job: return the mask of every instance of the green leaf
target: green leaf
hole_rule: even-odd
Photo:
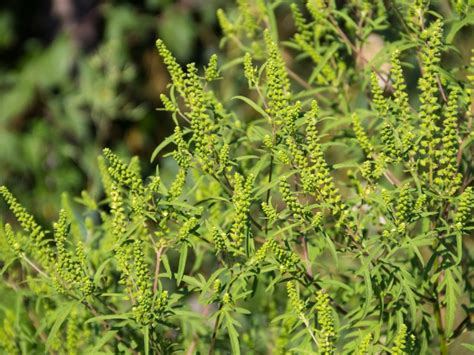
[[[107,259],[103,262],[101,264],[97,269],[97,270],[94,276],[94,284],[97,286],[99,286],[99,282],[101,278],[103,272],[108,263],[115,259],[113,258],[112,257]]]
[[[130,312],[126,313],[116,314],[103,315],[90,318],[84,322],[87,324],[93,322],[100,322],[106,320],[130,320],[133,314]]]
[[[445,295],[446,309],[445,320],[446,326],[445,331],[447,337],[450,337],[453,331],[453,329],[457,307],[458,301],[458,296],[460,295],[461,291],[458,281],[455,278],[451,270],[446,268],[444,277],[445,285]]]
[[[467,349],[473,351],[474,353],[474,345],[472,344],[464,343],[460,344]]]
[[[56,318],[51,329],[46,342],[46,348],[48,351],[51,344],[55,339],[55,336],[58,332],[61,326],[64,322],[72,310],[77,304],[76,302],[71,302],[61,305],[54,313]]]
[[[156,147],[151,156],[150,161],[151,162],[153,162],[160,152],[167,146],[171,143],[174,142],[175,138],[174,135],[171,135],[164,140]]]
[[[97,354],[101,348],[105,345],[116,335],[118,331],[116,330],[110,330],[105,333],[98,338],[99,340],[92,349],[89,350],[88,353],[93,354]]]
[[[244,102],[254,109],[257,112],[264,117],[268,119],[268,121],[271,121],[271,119],[269,115],[264,111],[265,110],[253,101],[246,97],[242,96],[235,96],[231,98],[240,100]]]
[[[239,336],[237,331],[234,326],[234,321],[230,315],[226,312],[224,314],[226,327],[229,335],[233,355],[240,355]]]
[[[459,21],[454,22],[449,31],[446,37],[446,43],[450,45],[453,41],[456,35],[464,26],[469,25],[473,25],[474,23],[474,13],[471,13],[468,15],[463,19]]]
[[[180,249],[180,256],[179,260],[178,271],[176,276],[177,280],[177,286],[179,286],[183,277],[185,269],[188,251],[188,245],[185,243],[183,243]]]

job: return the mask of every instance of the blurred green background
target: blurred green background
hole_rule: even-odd
[[[26,206],[42,220],[54,218],[59,204],[59,196],[64,190],[76,196],[84,188],[96,194],[100,191],[96,157],[105,145],[124,155],[139,155],[145,172],[154,168],[147,164],[152,151],[172,129],[172,122],[164,111],[155,111],[162,105],[158,95],[166,90],[168,75],[155,49],[155,40],[161,37],[182,63],[194,61],[202,68],[219,44],[219,29],[215,16],[218,7],[225,6],[226,1],[187,0],[177,1],[154,0],[121,1],[87,0],[1,0],[0,8],[0,185],[6,184]]]

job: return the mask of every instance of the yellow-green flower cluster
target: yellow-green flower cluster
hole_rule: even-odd
[[[272,203],[262,202],[261,205],[263,212],[270,222],[276,221],[278,217],[278,215],[276,209],[270,204]]]
[[[426,16],[425,13],[429,8],[427,0],[413,0],[415,1],[407,2],[407,6],[405,8],[406,12],[405,13],[407,25],[411,28],[411,30],[417,33],[424,28],[425,24],[425,20]]]
[[[164,94],[160,94],[160,98],[166,111],[173,112],[174,112],[177,110],[177,106]]]
[[[169,199],[172,200],[177,199],[182,193],[184,185],[185,185],[187,173],[187,169],[180,168],[175,179],[170,187],[169,192]]]
[[[368,355],[372,352],[370,352],[370,348],[373,337],[371,333],[369,333],[363,338],[357,350],[357,355]]]
[[[68,355],[76,355],[78,347],[78,335],[79,335],[77,310],[73,309],[68,317],[66,333],[66,349]]]
[[[207,81],[211,81],[215,80],[219,77],[218,66],[218,58],[216,54],[212,54],[209,60],[208,66],[205,69],[205,78]]]
[[[193,138],[197,155],[205,171],[212,171],[212,162],[211,157],[213,154],[213,147],[217,138],[213,132],[215,127],[207,111],[211,101],[218,101],[211,95],[207,95],[204,90],[202,83],[198,75],[198,71],[195,64],[191,63],[187,65],[187,70],[186,74],[160,39],[157,43],[158,50],[171,76],[174,85],[184,100],[185,104],[190,111],[186,114],[189,116],[193,133]],[[217,102],[213,102],[212,106],[216,106]]]
[[[414,208],[413,210],[414,214],[419,215],[424,211],[426,207],[426,203],[427,197],[425,194],[420,194],[422,195],[419,195],[415,202]]]
[[[459,88],[453,88],[449,96],[448,103],[443,124],[442,137],[442,148],[439,152],[439,162],[440,168],[437,173],[436,183],[443,188],[448,195],[453,195],[459,187],[462,181],[462,176],[458,172],[457,156],[458,152],[458,143],[457,120],[458,102]]]
[[[220,280],[221,279],[216,279],[213,283],[212,288],[213,294],[217,296],[219,295],[222,289],[222,284]]]
[[[316,295],[316,306],[318,323],[320,327],[317,333],[319,342],[320,350],[321,354],[334,354],[335,350],[334,340],[336,335],[334,321],[333,313],[332,309],[330,305],[330,299],[326,292],[319,290]]]
[[[180,127],[176,125],[174,132],[174,142],[178,148],[173,151],[173,157],[181,168],[186,169],[189,167],[190,159],[190,155],[188,149],[188,143],[184,140],[182,132]]]
[[[256,86],[257,82],[257,68],[253,66],[252,58],[251,54],[247,52],[244,56],[244,63],[243,61],[244,67],[244,75],[248,81],[248,85],[250,89]]]
[[[84,295],[90,295],[93,290],[93,285],[91,280],[88,276],[86,270],[85,257],[84,252],[79,249],[79,254],[76,258],[67,250],[66,243],[68,232],[68,223],[67,214],[64,210],[60,210],[59,219],[54,225],[54,237],[56,242],[57,252],[57,257],[56,268],[59,275],[64,282],[72,289],[79,288]]]
[[[255,36],[256,32],[259,28],[256,15],[252,10],[253,5],[257,1],[253,0],[237,0],[237,2],[240,18],[241,16],[242,26],[248,38],[252,38]]]
[[[273,120],[284,119],[290,102],[290,84],[286,70],[286,67],[277,45],[273,40],[269,31],[267,29],[264,34],[265,42],[267,47],[268,57],[267,63],[265,68],[266,72],[267,84],[268,112]]]
[[[254,261],[255,264],[257,265],[261,263],[265,260],[267,254],[271,247],[271,245],[270,240],[267,240],[257,251],[255,254]]]
[[[325,18],[325,11],[327,7],[327,6],[324,0],[315,0],[311,1],[307,1],[307,8],[314,19],[319,22],[324,22]]]
[[[305,192],[314,193],[316,186],[314,171],[314,167],[309,165],[306,155],[300,148],[294,138],[290,136],[288,136],[286,141],[293,159],[293,163],[298,170],[301,176],[302,185]]]
[[[45,242],[46,236],[45,232],[42,229],[37,223],[32,215],[28,213],[25,209],[10,192],[5,186],[0,186],[0,193],[6,202],[23,229],[28,232],[33,242],[33,248],[31,248],[32,255],[46,267],[50,266],[54,260],[54,256],[52,251]]]
[[[391,354],[394,355],[403,355],[408,354],[407,349],[407,326],[404,324],[402,324],[394,340],[394,345],[391,349]]]
[[[389,103],[385,98],[381,89],[377,75],[373,72],[371,76],[371,82],[372,100],[375,107],[377,111],[378,115],[383,121],[381,132],[382,148],[385,154],[390,158],[395,159],[398,155],[398,151],[395,144],[395,139],[393,130],[389,122],[390,118],[389,111]],[[357,129],[363,132],[362,128],[359,126]],[[366,138],[362,138],[363,140]]]
[[[174,150],[173,155],[174,158],[178,164],[179,168],[178,173],[169,190],[169,198],[174,199],[178,198],[181,194],[186,180],[187,173],[190,163],[191,157],[189,151],[188,143],[184,140],[182,131],[180,127],[176,125],[174,133],[174,139],[177,149]]]
[[[302,222],[305,222],[305,218],[307,213],[302,205],[292,193],[289,184],[285,181],[281,181],[279,186],[283,201],[285,202],[288,208],[293,216],[293,218]]]
[[[293,136],[296,132],[296,121],[298,118],[300,113],[301,107],[301,103],[300,101],[296,101],[293,105],[289,105],[286,110],[285,115],[282,119],[277,119],[275,122],[278,124],[282,124],[283,126],[283,131],[285,135],[289,136]]]
[[[15,335],[16,333],[14,327],[15,318],[13,313],[7,310],[3,322],[2,327],[0,327],[0,348],[4,350],[6,354],[14,355],[19,353],[18,349],[19,349],[16,343],[15,339],[16,339]]]
[[[181,227],[178,232],[178,240],[181,241],[187,240],[190,236],[191,234],[196,228],[199,224],[199,220],[195,217],[194,216],[190,218],[189,218]]]
[[[215,226],[212,230],[212,239],[214,243],[217,252],[223,252],[227,250],[226,239],[226,235],[225,233],[221,233]]]
[[[6,223],[4,228],[4,232],[7,242],[8,245],[13,252],[16,256],[19,256],[21,252],[21,246],[18,242],[12,229],[10,225],[11,224]]]
[[[185,73],[172,54],[165,45],[161,39],[156,40],[156,46],[163,61],[166,66],[169,73],[174,86],[175,86],[181,95],[184,95],[184,87]]]
[[[294,36],[295,42],[301,50],[303,52],[311,58],[311,59],[317,66],[322,65],[322,68],[316,77],[316,83],[321,84],[327,84],[333,81],[337,78],[337,73],[327,60],[327,63],[322,64],[323,56],[318,49],[322,47],[315,40],[314,32],[316,32],[316,37],[319,38],[322,32],[321,29],[325,26],[321,26],[321,20],[324,19],[320,16],[320,11],[323,7],[308,2],[307,5],[309,10],[313,15],[317,23],[308,24],[304,18],[297,5],[293,3],[291,6],[297,32]],[[315,31],[311,31],[314,26]]]
[[[110,197],[111,193],[111,188],[113,184],[113,180],[108,172],[107,164],[103,156],[101,154],[97,159],[101,181],[104,188],[105,194]]]
[[[352,121],[354,129],[355,134],[360,146],[366,154],[369,157],[374,150],[374,149],[364,129],[361,124],[359,116],[355,113],[352,116]]]
[[[400,223],[404,223],[408,221],[412,213],[413,205],[413,201],[411,195],[410,188],[409,184],[405,184],[401,187],[397,203],[395,217],[397,226],[402,224]]]
[[[119,187],[116,184],[112,184],[111,189],[111,201],[110,205],[113,218],[112,223],[112,230],[117,242],[122,242],[126,236],[127,230],[127,219],[124,206],[123,201]]]
[[[311,27],[310,26],[306,21],[297,4],[293,3],[290,5],[295,25],[296,28],[298,33],[301,37],[304,42],[310,42],[312,39]]]
[[[371,77],[371,83],[372,101],[377,111],[379,117],[383,120],[387,120],[389,113],[389,106],[388,102],[384,97],[382,88],[380,87],[379,80],[376,73],[372,72]]]
[[[402,151],[407,152],[409,151],[413,143],[414,135],[412,131],[411,120],[411,112],[406,89],[407,88],[399,58],[400,54],[398,50],[395,50],[392,56],[391,65],[392,63],[391,73],[394,99],[393,102],[394,104],[392,110],[395,117],[397,117],[401,124],[400,127],[400,134],[402,147]]]
[[[108,171],[112,177],[122,186],[128,187],[131,191],[133,193],[141,197],[144,193],[144,189],[142,180],[140,176],[134,170],[129,167],[114,154],[109,148],[105,148],[103,151],[104,156],[108,161],[110,165]]]
[[[149,185],[148,183],[147,188],[150,192],[154,193],[158,193],[161,184],[161,180],[160,176],[156,175],[155,175],[151,177],[150,180]]]
[[[423,74],[419,81],[419,86],[421,93],[419,99],[421,104],[419,109],[419,113],[421,133],[421,138],[419,151],[422,156],[420,163],[423,166],[427,166],[431,171],[437,166],[436,157],[436,149],[440,141],[438,134],[440,129],[437,125],[438,112],[440,108],[437,95],[438,90],[437,75],[438,71],[437,66],[440,62],[440,58],[442,30],[442,21],[438,20],[421,34],[422,39],[427,41],[421,53],[421,59],[423,67]]]
[[[136,289],[134,293],[136,303],[132,310],[137,322],[143,325],[149,324],[153,318],[153,295],[151,287],[150,277],[148,267],[145,261],[144,248],[143,241],[139,239],[134,242],[133,249],[133,260],[135,272],[135,285]]]
[[[305,309],[304,303],[300,298],[294,282],[291,281],[286,284],[287,288],[287,292],[290,303],[291,306],[295,313],[299,316],[303,315],[304,307]]]
[[[458,207],[454,217],[454,221],[455,225],[458,230],[462,230],[466,227],[467,223],[472,220],[472,211],[474,204],[474,193],[472,187],[468,186],[461,195],[459,201]]]
[[[293,252],[288,250],[283,249],[274,239],[270,239],[265,243],[268,243],[268,247],[272,252],[275,257],[276,261],[280,264],[280,272],[290,272],[295,271],[300,261],[299,257]]]
[[[324,203],[328,204],[332,214],[337,215],[344,211],[346,207],[342,201],[341,196],[335,185],[325,158],[319,139],[319,134],[316,126],[319,109],[316,101],[313,101],[311,108],[306,117],[309,122],[306,131],[306,137],[308,148],[308,154],[311,160],[313,173],[314,182],[321,199]]]
[[[251,193],[255,177],[251,174],[245,179],[240,173],[235,173],[233,178],[234,192],[232,199],[235,211],[234,214],[233,222],[230,233],[233,246],[238,250],[242,249],[242,242],[245,236],[245,232],[248,222],[248,215],[250,210],[251,200]]]
[[[230,158],[229,156],[230,154],[230,145],[226,143],[224,143],[219,152],[219,168],[218,172],[221,173],[225,172],[228,166]]]
[[[110,197],[111,199],[110,205],[112,218],[112,231],[114,238],[114,250],[121,275],[121,279],[120,283],[125,284],[130,281],[128,277],[131,274],[129,261],[132,253],[130,246],[126,243],[128,219],[126,213],[121,193],[117,185],[112,184]]]
[[[191,121],[191,127],[193,131],[193,139],[195,143],[195,148],[202,165],[206,171],[212,171],[212,161],[210,158],[213,153],[213,148],[216,138],[214,133],[213,135],[214,126],[208,113],[207,112],[207,98],[204,93],[195,64],[193,63],[187,65],[187,70],[185,82],[185,90],[186,94],[185,99],[190,110],[189,114]]]
[[[383,145],[382,144],[382,149],[385,155],[392,160],[396,160],[400,156],[399,151],[396,145],[395,137],[394,132],[391,126],[387,121],[382,126],[380,134]]]
[[[222,9],[218,9],[216,14],[220,26],[225,36],[229,37],[230,36],[235,32],[235,28],[233,24],[230,22],[225,13]]]
[[[169,298],[168,291],[165,290],[161,292],[156,294],[155,297],[153,307],[153,316],[158,319],[163,319],[163,317],[167,308]]]

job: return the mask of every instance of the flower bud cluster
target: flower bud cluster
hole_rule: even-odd
[[[286,284],[287,288],[287,292],[290,303],[291,306],[295,313],[299,316],[303,315],[304,307],[305,309],[304,303],[300,298],[294,282],[291,281]]]
[[[316,125],[319,112],[319,108],[317,102],[313,101],[311,105],[311,110],[307,113],[306,118],[309,122],[306,131],[306,138],[308,149],[308,153],[312,165],[311,167],[313,171],[312,175],[314,180],[314,184],[321,200],[329,206],[330,210],[333,215],[344,215],[347,208],[342,201],[340,193],[335,185],[323,152],[322,147],[319,141],[319,133]]]
[[[209,60],[208,66],[205,69],[205,78],[207,81],[211,81],[215,80],[219,77],[218,66],[217,68],[218,62],[218,58],[216,54],[212,54]]]
[[[437,96],[438,88],[437,77],[438,71],[437,67],[440,61],[442,30],[442,20],[437,20],[427,29],[421,34],[422,40],[428,41],[421,54],[421,59],[423,67],[423,74],[419,81],[419,86],[421,93],[419,99],[421,104],[419,110],[421,137],[419,152],[421,155],[420,163],[422,167],[428,167],[429,172],[435,170],[437,166],[436,151],[440,140],[439,133],[440,129],[437,125],[437,120],[440,107]],[[427,178],[429,173],[423,174]]]
[[[304,223],[307,215],[307,212],[303,206],[298,200],[291,192],[290,185],[285,181],[281,181],[279,185],[280,191],[282,195],[283,200],[292,214],[294,219],[300,221]]]
[[[28,213],[25,209],[10,192],[5,186],[0,186],[0,194],[7,203],[10,209],[24,230],[29,233],[34,247],[30,249],[32,253],[41,263],[46,268],[54,262],[54,255],[52,251],[45,242],[46,238],[46,235],[42,228],[37,223],[32,215]]]
[[[370,349],[371,343],[373,339],[373,337],[371,333],[368,333],[362,340],[357,350],[357,355],[367,355],[371,354]]]
[[[194,216],[190,218],[189,218],[181,227],[178,232],[178,240],[181,241],[187,240],[190,236],[193,231],[197,228],[199,224],[199,220],[195,217]]]
[[[104,156],[108,161],[110,165],[108,169],[110,176],[116,180],[120,185],[128,187],[132,193],[141,196],[144,194],[144,189],[142,180],[140,176],[134,170],[129,167],[114,154],[109,148],[105,148],[103,151]]]
[[[234,193],[232,199],[235,212],[234,213],[233,223],[231,228],[230,235],[233,246],[238,250],[242,249],[242,243],[244,239],[249,216],[251,201],[251,192],[255,178],[251,173],[246,179],[238,173],[235,173],[233,177]]]
[[[407,347],[407,326],[404,324],[402,324],[394,340],[394,345],[391,349],[391,354],[398,355],[408,355],[409,353]]]
[[[280,264],[280,270],[283,272],[290,272],[295,271],[300,261],[299,257],[293,252],[288,250],[283,249],[274,239],[270,239],[265,243],[268,243],[268,247],[272,252],[275,257],[276,261]]]
[[[461,195],[459,201],[458,205],[457,210],[454,216],[454,221],[455,225],[458,230],[463,230],[470,221],[472,221],[472,211],[474,204],[474,193],[472,187],[468,186]]]
[[[11,224],[6,223],[4,228],[4,232],[7,242],[8,245],[13,253],[17,256],[19,256],[21,252],[21,246],[18,242],[12,229],[10,225]]]
[[[438,153],[440,169],[437,172],[437,176],[435,179],[435,183],[441,187],[448,195],[452,195],[460,188],[462,177],[458,172],[457,156],[459,143],[458,142],[457,120],[459,89],[458,87],[452,89],[448,99],[448,103],[444,117],[442,135],[442,148]]]
[[[86,296],[91,294],[93,290],[93,285],[91,280],[87,274],[87,268],[85,260],[85,255],[81,245],[76,250],[80,252],[75,257],[66,249],[66,243],[68,232],[68,220],[67,213],[61,209],[58,222],[54,224],[54,237],[56,242],[57,252],[57,257],[56,268],[59,275],[63,281],[67,284],[70,289],[80,289],[82,293]]]
[[[273,120],[281,120],[286,117],[287,108],[290,106],[290,84],[286,70],[286,67],[277,45],[272,39],[270,32],[266,29],[264,36],[268,54],[268,60],[265,68],[266,72],[267,84],[268,112]]]
[[[225,252],[227,249],[227,243],[226,245],[227,236],[226,234],[221,232],[215,227],[212,230],[212,239],[214,243],[216,251],[217,252]]]
[[[267,203],[268,202],[262,202],[261,205],[263,211],[266,217],[271,222],[273,222],[277,220],[278,216],[278,214],[276,210],[271,204],[271,202]]]
[[[359,116],[355,113],[352,116],[352,121],[354,129],[355,134],[359,144],[367,156],[370,156],[374,150],[373,146],[370,142],[368,137],[361,124]]]
[[[407,87],[405,81],[399,57],[401,53],[397,50],[393,53],[391,62],[392,66],[391,70],[392,84],[394,92],[393,93],[394,97],[392,111],[395,117],[397,117],[400,122],[400,133],[402,148],[403,152],[408,152],[411,148],[413,144],[414,135],[412,131],[411,118],[411,112],[407,94],[406,91]]]
[[[164,94],[160,94],[160,98],[163,104],[164,109],[167,111],[172,112],[176,112],[177,110],[177,106]]]
[[[146,325],[152,321],[153,317],[153,299],[152,286],[150,281],[151,279],[147,265],[145,260],[143,240],[137,239],[133,245],[133,261],[135,272],[135,290],[134,295],[136,303],[132,310],[136,320],[139,324]]]
[[[244,56],[244,75],[248,81],[248,84],[249,88],[253,88],[256,86],[257,82],[257,68],[253,66],[252,58],[251,54],[247,52]]]
[[[320,327],[317,333],[320,346],[320,350],[322,354],[334,354],[335,350],[335,345],[334,343],[336,335],[333,313],[332,309],[330,305],[330,299],[327,293],[321,290],[316,293],[316,306],[318,323]]]
[[[396,224],[399,225],[404,222],[408,222],[413,211],[413,200],[411,196],[411,193],[409,184],[406,184],[401,187],[397,203],[395,215]]]
[[[19,354],[18,347],[15,340],[15,335],[16,333],[14,327],[15,321],[15,317],[12,311],[7,310],[4,319],[3,317],[2,327],[0,327],[0,349],[4,350],[6,354],[13,355]]]

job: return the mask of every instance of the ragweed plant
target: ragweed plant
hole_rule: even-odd
[[[0,192],[12,212],[1,229],[2,288],[0,346],[8,353],[205,353],[429,354],[472,350],[472,294],[473,168],[473,61],[459,59],[453,40],[473,13],[469,4],[454,1],[450,20],[445,23],[427,1],[349,1],[342,7],[331,1],[239,1],[234,8],[218,10],[217,16],[224,36],[220,53],[212,54],[207,66],[181,65],[161,39],[155,45],[170,75],[169,92],[160,97],[176,124],[175,133],[157,147],[151,159],[161,158],[154,175],[143,177],[138,159],[127,160],[105,148],[97,163],[103,183],[103,198],[96,200],[86,191],[72,202],[66,195],[52,233],[38,223],[4,186]],[[375,54],[367,51],[375,37],[384,44]],[[162,172],[167,168],[176,172],[171,176]],[[225,84],[232,81],[236,84],[231,90]],[[284,27],[291,17],[295,23]]]

